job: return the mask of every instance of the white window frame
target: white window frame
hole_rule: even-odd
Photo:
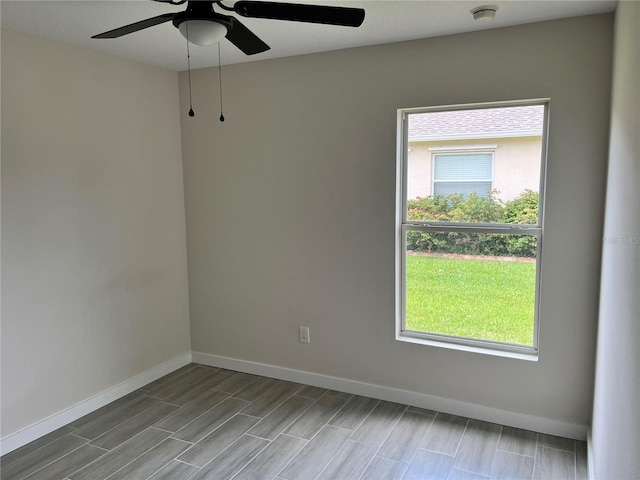
[[[458,151],[444,150],[442,151],[432,152],[431,184],[432,186],[431,190],[435,196],[436,187],[436,183],[470,183],[485,182],[489,181],[491,184],[489,190],[493,190],[495,166],[495,151],[484,151],[474,150],[462,152]],[[456,180],[436,180],[435,176],[436,172],[436,157],[440,155],[463,155],[486,154],[489,153],[491,156],[491,177],[489,180],[483,179],[466,179],[462,181]]]
[[[396,299],[395,306],[396,340],[406,342],[533,361],[538,361],[540,321],[539,317],[543,235],[545,196],[548,118],[549,112],[549,98],[518,101],[480,103],[420,108],[398,109],[397,135],[396,238],[395,295]],[[544,106],[544,117],[541,154],[538,217],[538,223],[534,225],[436,222],[429,222],[406,219],[407,191],[407,178],[409,143],[408,136],[408,115],[417,113],[524,106],[539,105]],[[533,346],[527,346],[503,343],[494,341],[430,333],[410,331],[405,328],[406,322],[406,235],[407,231],[462,232],[484,232],[498,234],[521,234],[534,235],[537,239],[535,299],[533,325]],[[494,169],[491,177],[495,177]]]

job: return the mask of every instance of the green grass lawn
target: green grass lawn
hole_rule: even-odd
[[[536,263],[512,262],[406,255],[406,321],[408,330],[465,337],[532,346],[533,335]]]

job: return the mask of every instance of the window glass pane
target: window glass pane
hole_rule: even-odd
[[[432,232],[408,231],[406,235],[407,254],[406,258],[405,331],[426,333],[529,346],[534,346],[534,320],[536,277],[536,237],[528,235],[515,235],[459,232]]]
[[[497,223],[528,223],[533,217],[537,223],[537,194],[540,188],[543,145],[544,105],[531,105],[414,113],[406,113],[408,146],[405,167],[407,205],[405,212],[408,220]],[[416,218],[416,201],[423,202],[425,198],[439,207],[427,206],[429,218]],[[520,208],[524,202],[528,202],[526,218],[507,215],[506,211]],[[461,205],[460,200],[472,198],[473,205]],[[439,196],[448,197],[441,199],[433,198]],[[509,204],[515,201],[519,206]],[[535,206],[531,201],[535,198]]]
[[[477,194],[477,196],[487,198],[491,196],[491,182],[434,182],[434,194],[443,196],[456,195],[460,195],[467,198],[473,193]]]
[[[434,155],[434,180],[465,180],[469,181],[478,180],[492,180],[492,153],[477,153],[475,154],[446,154]]]

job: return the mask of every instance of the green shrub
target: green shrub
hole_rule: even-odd
[[[488,196],[480,197],[474,190],[466,198],[462,195],[454,194],[447,196],[440,195],[421,197],[408,201],[408,219],[428,221],[477,222],[493,223],[501,221],[504,211],[504,203],[495,197],[496,191],[490,191]]]
[[[459,195],[418,197],[407,202],[409,220],[441,222],[500,223],[537,224],[538,201],[539,197],[537,192],[526,190],[514,199],[504,203],[496,197],[497,191],[490,191],[486,197],[480,197],[474,191],[466,197]],[[408,231],[407,236],[407,249],[413,251],[476,255],[536,257],[536,238],[531,236],[490,234],[467,232],[430,232]]]
[[[526,190],[513,200],[506,202],[504,214],[505,223],[532,224],[537,224],[538,215],[539,193],[530,190]]]

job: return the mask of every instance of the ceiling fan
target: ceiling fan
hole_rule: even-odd
[[[243,17],[279,20],[357,27],[362,24],[365,14],[363,9],[357,8],[247,0],[239,0],[231,7],[222,4],[222,0],[153,0],[174,5],[188,4],[185,11],[176,13],[167,13],[143,20],[96,35],[92,37],[97,39],[116,38],[170,21],[189,42],[203,46],[213,45],[225,38],[247,55],[253,55],[271,49],[268,45],[252,32],[235,17],[218,13],[214,9],[214,5],[223,10],[233,12]]]

